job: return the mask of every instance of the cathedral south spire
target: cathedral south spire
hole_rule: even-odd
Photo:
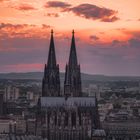
[[[77,57],[76,48],[75,42],[74,29],[72,32],[72,36],[71,45],[69,59],[68,65],[66,65],[65,79],[64,84],[64,95],[67,96],[69,92],[69,96],[78,97],[82,96],[81,85],[81,80],[80,65],[78,65]],[[67,84],[68,83],[70,84]],[[67,91],[68,90],[70,91]]]
[[[77,55],[76,51],[75,40],[74,33],[75,33],[73,29],[72,33],[72,37],[71,46],[69,60],[69,66],[72,67],[77,66]]]
[[[59,66],[56,61],[55,48],[53,33],[53,30],[51,30],[51,35],[50,42],[49,51],[47,65],[45,63],[44,74],[44,75],[42,83],[42,96],[46,97],[51,96],[56,97],[60,96],[60,81]]]

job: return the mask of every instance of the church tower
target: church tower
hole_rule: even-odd
[[[81,85],[81,80],[80,65],[78,65],[77,56],[76,49],[75,40],[74,33],[74,29],[72,33],[72,38],[70,52],[68,65],[67,63],[66,68],[65,76],[64,87],[64,95],[67,96],[79,97],[82,96]]]
[[[42,83],[42,96],[45,97],[51,96],[56,97],[60,96],[60,81],[59,70],[59,66],[56,61],[55,48],[53,35],[53,31],[52,29],[51,34],[50,44],[49,51],[47,66],[45,63],[44,74],[44,75]]]

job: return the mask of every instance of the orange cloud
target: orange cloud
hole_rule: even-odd
[[[51,26],[46,24],[42,24],[41,26],[36,25],[24,24],[18,24],[4,23],[0,23],[0,39],[2,39],[6,37],[11,38],[48,38],[50,35],[50,30]],[[86,29],[88,30],[77,30],[76,33],[76,38],[87,43],[108,43],[114,41],[112,40],[126,41],[133,37],[134,36],[138,38],[139,36],[140,31],[131,31],[126,29],[122,29],[106,30],[101,32],[103,33],[100,33],[100,30],[96,30],[90,29],[91,30]],[[62,40],[66,39],[70,41],[71,38],[69,38],[70,36],[70,32],[72,31],[59,31],[55,30],[55,38],[58,40]],[[84,31],[84,35],[83,33]]]
[[[25,11],[36,10],[36,8],[31,5],[27,4],[21,4],[21,5],[14,7],[14,8],[18,10]]]
[[[42,24],[41,26],[26,24],[16,24],[4,23],[0,23],[0,35],[1,37],[8,36],[10,38],[19,37],[23,38],[21,37],[35,37],[42,38],[46,37],[46,33],[48,32],[48,28],[49,30],[51,26],[50,25]]]

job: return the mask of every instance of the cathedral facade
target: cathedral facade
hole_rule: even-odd
[[[66,68],[64,84],[64,94],[60,93],[60,82],[59,65],[57,64],[55,52],[55,47],[53,35],[53,31],[52,30],[51,35],[49,51],[48,60],[47,64],[45,64],[43,81],[42,82],[42,97],[40,97],[39,102],[39,111],[40,109],[38,120],[38,131],[43,137],[48,139],[49,140],[83,140],[92,139],[93,134],[91,133],[93,132],[100,129],[100,124],[98,110],[98,106],[96,97],[84,97],[82,92],[81,85],[81,77],[80,66],[78,63],[76,49],[74,33],[74,30],[72,33],[72,38],[70,51],[69,60],[67,64],[66,63]]]

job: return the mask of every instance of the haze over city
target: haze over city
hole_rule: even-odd
[[[66,63],[68,61],[71,39],[73,29],[75,30],[75,34],[78,57],[78,60],[81,65],[82,72],[87,73],[94,74],[117,75],[139,76],[140,74],[140,7],[139,9],[140,1],[138,0],[106,0],[102,1],[96,0],[64,0],[52,1],[40,0],[42,1],[34,0],[26,0],[22,1],[18,0],[0,0],[0,65],[1,63],[0,73],[7,72],[20,72],[39,71],[43,71],[44,65],[47,61],[51,28],[54,30],[54,35],[56,52],[57,62],[60,66],[60,71],[64,71]]]

